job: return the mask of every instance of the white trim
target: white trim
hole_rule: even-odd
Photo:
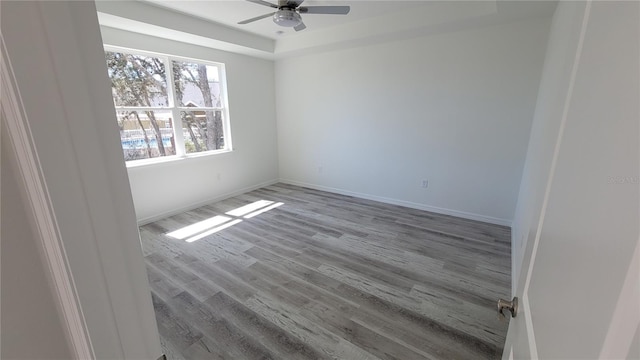
[[[205,151],[197,153],[193,153],[181,156],[176,155],[172,155],[160,157],[145,159],[134,160],[126,161],[125,164],[126,168],[133,168],[151,166],[159,166],[168,164],[179,161],[187,161],[203,157],[212,156],[219,156],[223,154],[232,153],[234,150],[212,150],[210,151]]]
[[[0,66],[1,66],[1,64],[4,64],[4,58],[5,58],[4,53],[2,52],[1,48],[4,48],[4,41],[2,37],[2,33],[0,29]],[[1,82],[3,77],[4,77],[1,69],[0,69],[0,83]],[[1,121],[4,121],[4,115],[0,114],[0,123]],[[2,354],[2,341],[0,341],[0,354]],[[0,94],[2,94],[4,91],[2,90],[2,85],[0,84]],[[0,186],[0,199],[2,198],[2,190],[1,190],[2,187]],[[1,99],[0,99],[0,113],[2,112]],[[2,6],[0,6],[0,20],[2,17],[1,18]],[[0,285],[0,299],[3,297],[1,295],[2,290]],[[2,131],[1,129],[2,127],[0,126],[0,139],[1,139]],[[2,323],[2,315],[0,314],[0,325]],[[0,219],[2,219],[2,215],[0,210]],[[2,243],[1,235],[0,235],[0,244]],[[0,269],[3,268],[1,267],[1,261],[0,261]],[[2,308],[0,300],[0,309]],[[0,158],[1,158],[1,150],[0,150]],[[0,250],[0,258],[1,258],[1,250]],[[0,227],[1,227],[1,220],[0,220]],[[0,149],[1,149],[1,144],[0,144]],[[0,143],[1,143],[1,140],[0,140]],[[0,166],[0,169],[1,169],[1,166]],[[1,170],[0,170],[0,173],[1,173]]]
[[[389,204],[402,206],[415,209],[427,211],[440,214],[453,216],[502,226],[511,227],[512,221],[507,219],[497,218],[474,213],[467,212],[431,206],[423,204],[379,196],[356,192],[330,187],[281,178],[280,182],[293,185],[350,196]]]
[[[591,0],[588,0],[585,7],[578,43],[572,67],[570,80],[565,99],[561,121],[552,159],[550,171],[547,181],[540,217],[536,231],[534,242],[523,291],[523,308],[529,321],[526,321],[527,330],[529,341],[530,354],[532,359],[538,359],[537,348],[532,321],[532,316],[529,304],[528,294],[532,275],[534,267],[547,208],[553,180],[557,164],[560,149],[571,103],[572,96],[582,51],[587,25],[589,20],[591,5]]]
[[[167,107],[146,107],[124,106],[118,106],[114,105],[115,111],[161,111],[168,112],[174,108],[183,111],[214,111],[223,110],[223,107],[188,107],[184,106],[180,107],[181,106]]]
[[[136,48],[117,45],[111,45],[103,42],[103,47],[105,51],[118,52],[123,52],[134,55],[143,55],[153,57],[157,57],[172,58],[169,60],[174,60],[188,62],[195,62],[202,63],[207,65],[216,66],[224,66],[224,63],[220,63],[202,58],[194,57],[183,56],[170,53],[153,51],[145,50],[141,50]],[[223,81],[219,77],[219,82]]]
[[[395,205],[447,215],[509,227],[511,226],[511,221],[504,219],[489,217],[477,214],[459,211],[436,207],[394,199],[365,194],[329,187],[317,185],[285,179],[274,179],[220,195],[155,215],[143,218],[137,220],[140,226],[209,204],[243,194],[257,189],[275,184],[279,182],[313,189],[375,201]],[[189,158],[180,158],[184,160]]]
[[[530,304],[528,294],[525,293],[520,302],[521,302],[520,306],[522,307],[523,320],[525,323],[525,327],[527,331],[527,335],[529,346],[531,359],[538,359],[537,344],[535,339],[535,335],[533,327],[533,321],[532,321]]]
[[[162,58],[167,74],[167,94],[171,107],[173,135],[174,135],[174,151],[176,156],[182,157],[186,156],[186,151],[182,118],[180,115],[180,110],[176,108],[176,101],[177,99],[174,87],[175,87],[175,81],[172,62],[168,57]]]
[[[33,217],[42,250],[49,279],[52,283],[52,290],[62,316],[63,324],[74,358],[79,359],[94,359],[95,356],[76,289],[51,203],[48,190],[43,178],[37,153],[34,148],[32,135],[18,91],[14,85],[15,81],[3,38],[0,34],[2,57],[0,74],[2,98],[1,102],[3,111],[6,117],[6,126],[11,145],[15,152],[19,168],[20,178],[27,194],[30,212]]]
[[[125,47],[103,44],[103,48],[106,52],[121,53],[132,55],[140,55],[160,59],[163,63],[167,73],[166,87],[167,92],[166,96],[170,106],[119,106],[114,103],[115,112],[124,111],[145,111],[168,112],[172,114],[172,130],[174,138],[175,151],[175,155],[170,155],[146,159],[130,160],[126,161],[127,164],[131,162],[144,161],[145,164],[150,163],[162,162],[162,158],[170,156],[176,156],[180,158],[191,156],[191,154],[187,154],[185,146],[184,131],[180,112],[191,111],[203,111],[207,112],[216,111],[221,111],[223,117],[222,122],[222,126],[224,141],[224,147],[220,149],[201,151],[211,154],[233,150],[232,144],[226,87],[226,71],[225,64],[208,60],[203,60],[143,50],[133,49]],[[182,106],[178,106],[175,90],[174,76],[172,63],[173,61],[195,63],[211,66],[216,68],[219,90],[220,90],[219,97],[220,103],[225,107],[197,107],[193,108]]]
[[[137,220],[139,226],[140,226],[171,216],[195,209],[208,204],[220,201],[252,191],[257,189],[275,184],[280,182],[276,179],[254,185],[220,195],[210,198],[178,208],[155,215],[143,218]]]
[[[223,62],[218,67],[218,77],[220,93],[220,97],[222,102],[223,110],[223,120],[222,118],[223,126],[223,133],[225,144],[225,148],[229,150],[233,150],[233,142],[231,129],[231,125],[229,103],[227,87],[228,86],[226,73],[226,66]]]
[[[629,268],[624,281],[612,318],[599,358],[602,359],[621,359],[626,358],[633,343],[633,338],[640,323],[640,239],[639,239]]]

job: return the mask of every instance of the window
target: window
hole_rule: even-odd
[[[130,161],[171,156],[183,157],[197,153],[231,150],[227,104],[224,94],[224,64],[169,57],[156,54],[131,52],[107,48],[105,54],[110,80],[125,161]]]

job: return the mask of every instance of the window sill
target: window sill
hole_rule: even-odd
[[[188,161],[196,159],[208,158],[209,157],[227,154],[233,152],[233,148],[228,150],[217,150],[204,152],[195,154],[191,154],[184,156],[176,156],[176,155],[157,158],[149,159],[136,160],[125,162],[127,169],[157,166],[174,164],[179,162]]]

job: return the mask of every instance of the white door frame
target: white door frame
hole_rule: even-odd
[[[575,33],[577,35],[576,49],[572,59],[567,90],[562,99],[562,112],[560,120],[558,133],[553,149],[549,174],[546,180],[539,219],[535,226],[535,234],[530,248],[527,249],[522,260],[526,264],[526,271],[520,279],[523,283],[521,292],[514,288],[515,294],[520,297],[520,305],[522,313],[522,319],[514,321],[524,321],[520,331],[526,332],[526,336],[521,332],[523,344],[527,344],[529,348],[528,356],[533,359],[539,359],[538,348],[532,320],[529,293],[533,272],[535,267],[541,238],[544,229],[548,222],[546,217],[550,199],[551,188],[554,183],[560,148],[563,143],[565,128],[572,101],[577,74],[580,67],[587,28],[591,20],[596,21],[598,8],[593,8],[591,0],[585,2],[585,6],[577,16],[579,31]],[[640,328],[640,286],[640,239],[637,239],[634,250],[619,293],[614,295],[616,300],[603,344],[599,349],[599,358],[626,358],[629,354],[630,349]],[[513,359],[513,348],[506,348],[503,358]],[[640,16],[640,6],[638,10]]]
[[[2,105],[13,148],[19,159],[21,178],[29,198],[24,200],[34,218],[34,233],[41,237],[45,270],[48,271],[74,356],[81,359],[103,358],[112,359],[157,359],[162,352],[146,273],[128,178],[120,144],[95,5],[94,1],[0,1],[3,16],[0,30],[3,45],[2,58],[11,61],[11,71],[4,60]],[[4,94],[14,93],[11,102]]]
[[[631,264],[624,281],[623,285],[599,358],[602,359],[622,359],[627,357],[634,340],[634,336],[640,327],[640,307],[639,303],[640,297],[640,238],[635,249]]]
[[[552,183],[556,169],[557,161],[570,106],[576,77],[579,64],[591,7],[591,0],[588,0],[585,9],[583,16],[578,44],[572,67],[570,80],[568,89],[565,97],[562,116],[559,131],[554,149],[550,172],[548,177],[539,221],[537,225],[536,234],[526,275],[524,289],[521,298],[520,305],[523,312],[526,326],[531,359],[538,359],[537,346],[532,322],[530,304],[528,294],[531,278],[535,264],[536,257],[543,226]]]
[[[2,99],[1,103],[6,122],[1,126],[8,132],[9,144],[14,151],[19,169],[18,180],[27,195],[27,207],[31,217],[31,223],[35,225],[35,232],[38,238],[44,265],[50,282],[56,303],[61,316],[71,352],[76,359],[94,359],[95,357],[71,272],[58,227],[57,221],[53,212],[48,190],[43,180],[39,159],[35,150],[31,133],[19,95],[16,89],[14,76],[2,35],[0,34],[1,57],[0,74]]]

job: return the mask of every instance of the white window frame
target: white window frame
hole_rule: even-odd
[[[231,135],[225,64],[211,61],[134,49],[105,45],[104,51],[115,52],[146,56],[157,58],[163,61],[167,75],[167,95],[169,103],[168,107],[140,107],[118,106],[114,103],[115,111],[150,111],[171,112],[172,117],[175,147],[176,154],[151,158],[126,161],[126,167],[133,167],[143,165],[163,163],[183,159],[214,155],[233,151]],[[188,62],[215,66],[218,72],[221,107],[185,107],[177,106],[178,100],[175,95],[173,69],[171,61]],[[224,149],[210,150],[195,153],[187,154],[185,145],[182,120],[179,112],[186,111],[194,111],[194,109],[201,111],[221,111],[224,141]]]

